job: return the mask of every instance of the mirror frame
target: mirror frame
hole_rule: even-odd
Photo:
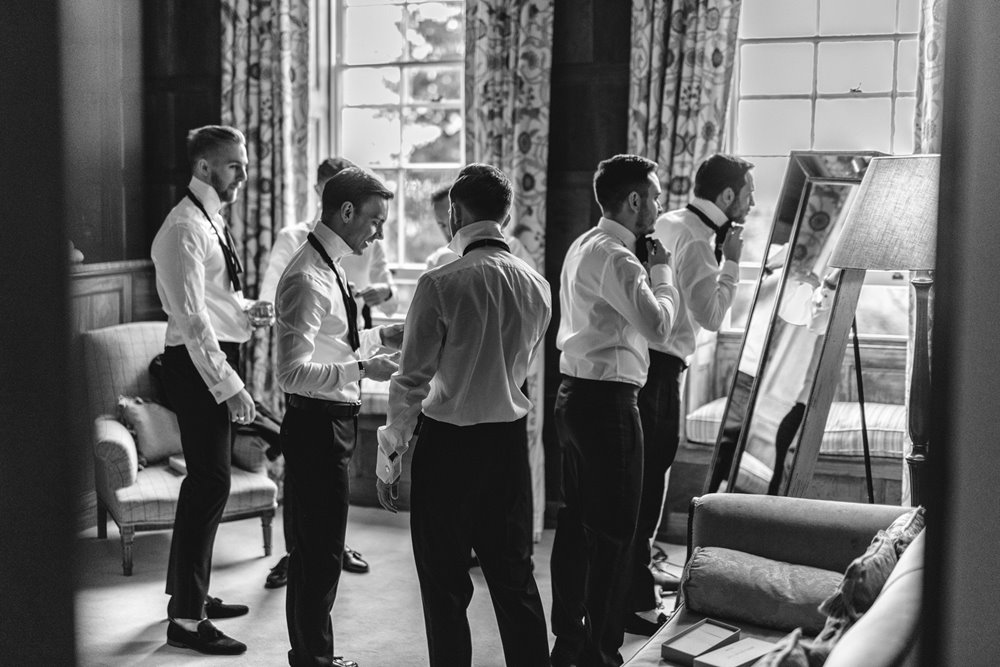
[[[738,380],[738,370],[746,348],[748,330],[756,313],[770,247],[798,238],[813,184],[848,184],[858,187],[872,158],[886,155],[877,151],[791,151],[753,293],[739,350],[729,384],[729,391],[721,419],[712,458],[705,479],[703,493],[709,492],[713,476],[721,461],[724,434]],[[822,345],[805,412],[799,427],[791,462],[785,465],[789,473],[782,478],[778,495],[803,495],[809,486],[818,456],[823,433],[836,387],[842,355],[830,354],[831,350],[844,351],[865,272],[843,271],[834,295],[829,324]],[[730,468],[724,478],[728,480],[725,491],[732,492],[747,443],[759,391],[759,382],[766,368],[777,315],[788,278],[794,253],[787,251],[782,266],[782,277],[768,313],[764,339],[733,452]],[[851,173],[834,174],[822,169],[823,161],[851,165]]]

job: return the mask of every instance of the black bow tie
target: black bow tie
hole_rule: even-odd
[[[715,224],[708,215],[689,203],[686,208],[697,216],[699,220],[715,232],[715,240],[714,251],[717,262],[721,262],[722,258],[722,247],[726,237],[731,228],[733,223],[731,220],[727,220],[724,224],[720,225]]]

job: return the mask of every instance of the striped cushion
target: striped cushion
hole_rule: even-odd
[[[866,403],[865,410],[870,449],[872,456],[899,458],[903,453],[906,434],[906,408],[902,405],[875,403]],[[861,434],[860,405],[853,402],[834,402],[831,406],[821,447],[820,454],[826,456],[863,456],[863,444]],[[704,405],[686,416],[686,437],[690,443],[714,446],[718,434],[726,399],[722,397]]]

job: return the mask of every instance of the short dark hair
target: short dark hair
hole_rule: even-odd
[[[246,145],[245,135],[239,130],[229,126],[209,125],[189,130],[186,142],[189,163],[193,166],[196,161],[215,149],[226,144],[237,144]]]
[[[593,185],[595,196],[603,211],[613,212],[619,210],[631,191],[647,192],[649,175],[655,173],[657,165],[651,160],[637,155],[627,154],[619,154],[600,162],[593,178]]]
[[[317,184],[323,185],[329,180],[343,169],[356,166],[353,162],[341,157],[330,157],[320,162],[317,168]]]
[[[351,202],[357,210],[361,208],[370,198],[377,197],[387,200],[393,199],[394,195],[381,180],[373,172],[357,167],[348,167],[340,171],[327,181],[322,191],[322,219],[327,220],[346,202]]]
[[[473,162],[462,169],[450,189],[450,197],[451,201],[465,207],[479,220],[492,220],[500,222],[509,211],[513,198],[513,190],[509,179],[502,171],[490,165]]]
[[[451,184],[445,184],[435,189],[431,194],[430,199],[432,204],[436,204],[443,199],[448,198],[451,188]]]
[[[721,154],[715,154],[704,161],[699,167],[696,173],[693,193],[695,197],[713,201],[727,188],[732,188],[735,195],[739,195],[739,192],[746,183],[746,175],[755,166],[751,163],[736,156]]]

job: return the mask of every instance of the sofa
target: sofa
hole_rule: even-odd
[[[793,644],[808,656],[811,642],[823,649],[825,664],[814,654],[805,662],[772,660],[761,665],[824,664],[830,667],[908,665],[918,663],[916,641],[922,594],[923,551],[922,510],[894,506],[742,494],[711,494],[693,499],[689,514],[688,554],[675,609],[667,623],[625,664],[631,667],[644,667],[681,664],[661,659],[662,643],[707,617],[741,628],[741,637],[752,637],[779,644],[776,652]],[[848,587],[844,571],[854,571],[863,554],[868,555],[890,526],[897,526],[906,521],[916,536],[897,558],[892,550],[891,572],[866,611],[852,610],[846,623],[818,610],[820,603],[829,608]]]
[[[122,324],[81,333],[86,376],[89,416],[93,425],[93,444],[98,538],[106,539],[108,515],[119,525],[123,574],[129,577],[133,570],[133,549],[136,532],[172,528],[184,470],[176,421],[162,405],[162,399],[149,371],[150,362],[163,351],[166,323],[157,321]],[[264,556],[271,554],[272,521],[277,508],[277,486],[268,476],[265,456],[266,444],[255,435],[237,434],[234,440],[230,495],[221,521],[256,518],[261,520]],[[152,428],[158,438],[173,441],[173,456],[157,460],[143,460],[141,436]],[[150,415],[145,425],[128,424],[120,412],[126,402],[130,410]]]

